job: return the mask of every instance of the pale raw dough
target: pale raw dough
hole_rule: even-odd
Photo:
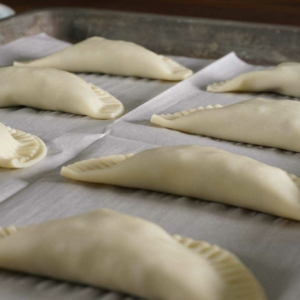
[[[176,62],[166,57],[157,54],[141,46],[130,42],[109,40],[101,37],[93,37],[46,57],[26,63],[20,63],[16,62],[13,64],[18,66],[23,65],[37,67],[49,67],[72,72],[85,72],[102,73],[125,76],[132,76],[149,78],[175,81],[182,80],[192,75],[193,72]]]
[[[300,63],[283,63],[274,68],[265,70],[246,73],[238,76],[237,77],[227,81],[213,84],[207,87],[207,91],[216,93],[227,92],[275,92],[280,94],[292,96],[296,97],[300,97]]]
[[[39,162],[45,157],[47,153],[47,149],[45,145],[42,140],[35,136],[24,132],[19,130],[13,129],[4,125],[5,124],[0,123],[0,168],[25,168],[33,165]]]
[[[89,116],[99,119],[108,119],[120,116],[124,110],[123,104],[108,93],[93,85],[89,84],[79,77],[71,73],[55,69],[47,68],[7,67],[5,68],[0,68],[0,80],[3,84],[0,90],[0,107],[18,106],[22,105],[47,110],[54,110]]]
[[[209,105],[204,108],[200,107],[196,109],[185,110],[174,114],[152,115],[151,122],[158,125],[192,134],[202,135],[227,140],[279,148],[293,151],[300,152],[300,104],[298,101],[286,100],[272,100],[257,98],[256,99],[248,100],[223,107],[219,104],[213,106]]]
[[[238,155],[214,148],[197,146],[177,146],[173,147],[164,147],[143,151],[137,154],[117,155],[82,161],[62,168],[61,175],[76,180],[116,185],[126,187],[146,189],[214,201],[251,209],[293,219],[300,220],[300,179],[278,168],[267,165],[247,157]]]
[[[144,220],[104,209],[100,209],[72,218],[52,221],[19,229],[12,226],[5,229],[0,227],[0,268],[23,272],[115,290],[151,299],[176,300],[266,300],[265,294],[261,286],[247,268],[232,254],[220,248],[201,241],[195,241],[178,236],[172,237],[159,226]]]

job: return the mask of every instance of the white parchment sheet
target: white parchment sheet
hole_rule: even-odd
[[[219,103],[223,105],[251,98],[252,94],[212,94],[205,92],[206,85],[215,81],[224,80],[255,68],[242,62],[233,53],[203,69],[192,77],[180,83],[174,84],[129,78],[94,75],[89,75],[97,85],[104,88],[104,84],[108,91],[119,98],[131,112],[114,122],[98,121],[88,118],[61,113],[45,112],[27,108],[17,109],[0,109],[0,121],[12,127],[16,127],[36,134],[46,141],[49,151],[49,156],[35,167],[22,171],[0,170],[0,198],[5,190],[0,207],[0,226],[6,226],[11,224],[23,225],[36,223],[51,219],[70,216],[101,207],[109,208],[153,221],[170,232],[216,244],[233,252],[250,268],[265,288],[270,300],[298,300],[300,296],[300,223],[252,211],[211,202],[149,191],[77,182],[61,177],[59,173],[61,166],[85,159],[109,155],[134,152],[165,145],[193,144],[218,147],[233,152],[249,156],[300,176],[300,165],[299,154],[271,148],[252,146],[185,134],[151,125],[150,118],[153,113],[170,113],[193,107]],[[0,272],[0,299],[15,300],[36,300],[40,299],[77,300],[117,300],[134,298],[103,290],[49,279],[8,272]],[[23,59],[37,57],[41,54],[36,49],[41,41],[41,50],[48,54],[47,48],[62,46],[58,41],[43,35],[23,40],[14,43],[36,43],[31,52],[30,46],[15,52],[16,58],[12,57],[12,50],[7,56],[7,61],[15,60],[23,55]],[[181,58],[181,63],[199,68],[208,62]],[[0,61],[5,50],[11,45],[0,48]],[[264,93],[264,97],[288,98]]]

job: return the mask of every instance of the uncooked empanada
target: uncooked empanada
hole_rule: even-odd
[[[46,57],[26,63],[20,63],[16,62],[13,64],[18,66],[23,65],[37,67],[50,67],[72,72],[87,72],[102,73],[125,76],[132,76],[168,80],[182,80],[190,76],[193,72],[174,61],[164,56],[155,53],[141,46],[130,42],[109,40],[101,37],[93,37]]]
[[[173,147],[164,147],[143,151],[137,154],[117,155],[82,161],[62,168],[61,175],[76,180],[116,185],[126,187],[146,189],[214,201],[251,209],[293,219],[300,220],[300,179],[278,168],[267,165],[247,157],[238,155],[214,148],[197,146],[177,146]]]
[[[177,236],[173,237],[156,225],[144,220],[104,209],[100,209],[72,218],[52,221],[19,229],[11,226],[0,231],[0,268],[29,273],[124,292],[149,299],[177,300],[265,300],[266,296],[260,285],[247,268],[231,253],[205,242],[195,241]]]
[[[151,119],[152,123],[165,127],[193,134],[208,136],[221,139],[279,148],[293,151],[300,152],[300,104],[298,101],[286,100],[270,100],[259,98],[248,100],[222,107],[221,105],[207,106],[183,111],[173,114],[157,115],[153,115]]]
[[[296,97],[300,97],[300,63],[283,63],[274,68],[260,71],[251,72],[240,75],[233,79],[224,82],[216,83],[212,84],[207,87],[207,91],[216,93],[227,92],[275,92],[280,94],[292,96]]]
[[[0,167],[5,168],[25,168],[33,165],[41,161],[45,157],[47,153],[47,149],[45,145],[42,140],[35,136],[24,132],[19,130],[13,129],[4,125],[5,124],[0,123]]]
[[[108,93],[93,85],[89,84],[79,77],[71,73],[59,70],[48,68],[9,67],[0,69],[0,80],[3,84],[0,90],[0,107],[19,106],[28,106],[41,109],[50,110],[54,110],[90,116],[99,119],[108,119],[117,117],[123,113],[124,108],[121,102],[116,99]]]

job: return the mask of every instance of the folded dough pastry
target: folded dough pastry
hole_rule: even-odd
[[[132,76],[168,80],[175,81],[182,80],[190,76],[193,72],[176,62],[166,57],[157,54],[141,46],[130,42],[109,40],[101,37],[93,37],[46,57],[26,63],[20,63],[16,62],[13,64],[18,66],[23,65],[37,67],[50,67],[72,72],[87,72],[102,73],[125,76]]]
[[[109,289],[124,292],[149,299],[174,300],[266,300],[263,290],[257,281],[247,268],[231,253],[205,242],[195,241],[177,236],[173,237],[158,226],[147,221],[108,210],[100,209],[72,218],[52,221],[19,229],[11,226],[5,229],[0,228],[0,268],[40,275]]]
[[[173,147],[164,147],[143,151],[137,154],[117,155],[82,161],[62,168],[61,175],[76,180],[116,185],[126,187],[146,189],[214,201],[251,209],[293,219],[300,220],[300,179],[278,168],[267,165],[247,157],[238,155],[214,148],[197,146],[177,146]]]
[[[216,93],[227,92],[275,92],[280,94],[292,96],[296,97],[300,97],[300,63],[283,63],[274,68],[265,70],[246,73],[238,76],[237,77],[227,81],[213,84],[207,87],[207,91]]]
[[[22,105],[48,110],[54,110],[90,116],[99,119],[108,119],[117,117],[122,114],[124,109],[122,103],[108,93],[93,85],[89,84],[79,77],[68,72],[49,68],[8,67],[0,69],[0,81],[4,83],[0,90],[0,107],[18,106]]]
[[[221,105],[207,106],[183,111],[173,114],[157,115],[153,115],[151,119],[152,123],[165,127],[193,134],[208,136],[221,139],[279,148],[293,151],[300,152],[300,104],[298,101],[286,100],[272,100],[258,98],[249,100],[222,107]]]
[[[33,165],[39,162],[45,157],[47,153],[47,149],[45,145],[42,140],[35,136],[24,132],[19,130],[13,129],[4,125],[5,124],[0,123],[0,168],[25,168]]]

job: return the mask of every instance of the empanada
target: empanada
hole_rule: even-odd
[[[274,68],[260,71],[256,71],[243,74],[225,82],[215,83],[207,87],[207,91],[216,93],[227,92],[274,92],[285,95],[297,97],[300,97],[300,63],[283,63]]]
[[[176,300],[265,300],[266,296],[260,285],[247,268],[231,253],[205,242],[195,241],[177,236],[172,237],[159,226],[144,220],[104,209],[100,209],[72,218],[52,221],[19,229],[11,226],[0,230],[0,268],[29,273],[124,292],[149,299]]]
[[[222,107],[220,104],[213,106],[209,105],[204,108],[202,107],[183,111],[173,114],[157,115],[153,115],[151,119],[152,123],[165,127],[193,134],[208,136],[221,139],[279,148],[293,151],[300,152],[300,104],[298,101],[286,100],[270,100],[259,98],[248,100]]]
[[[39,59],[26,63],[20,63],[16,62],[13,64],[18,66],[23,65],[37,67],[49,67],[72,72],[84,72],[103,73],[115,75],[141,77],[175,81],[182,80],[192,75],[193,72],[176,62],[164,56],[155,53],[141,46],[130,42],[109,40],[101,37],[93,37],[44,58]]]
[[[4,125],[5,124],[0,123],[0,168],[25,168],[33,165],[39,162],[45,157],[47,153],[47,149],[45,145],[42,140],[35,136],[24,132],[19,130],[13,129]]]
[[[54,110],[89,116],[99,119],[108,119],[120,116],[124,110],[123,104],[108,93],[93,85],[89,84],[79,77],[71,73],[59,70],[48,68],[9,67],[0,69],[0,80],[3,84],[0,90],[0,107],[19,106],[28,106],[41,109],[50,110]]]
[[[175,146],[171,147],[164,147],[143,151],[137,154],[117,155],[82,161],[62,168],[61,175],[76,180],[116,185],[126,187],[146,189],[214,201],[255,210],[293,219],[300,220],[300,179],[278,168],[267,165],[247,157],[238,155],[214,148],[197,146]]]

